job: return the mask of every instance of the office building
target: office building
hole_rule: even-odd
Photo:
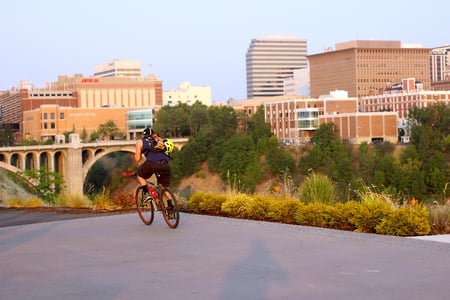
[[[321,124],[333,122],[337,125],[339,136],[341,138],[357,144],[364,142],[370,143],[376,141],[388,141],[393,143],[397,141],[397,116],[394,112],[358,113],[358,102],[356,97],[348,97],[348,92],[336,90],[319,98],[311,98],[295,96],[275,97],[270,101],[264,101],[265,115],[266,122],[270,124],[273,134],[282,142],[292,144],[304,144],[309,142],[314,134]]]
[[[94,72],[93,76],[96,77],[141,77],[141,62],[137,60],[113,60],[108,62],[94,66]]]
[[[98,126],[104,116],[108,116],[107,110],[102,108],[121,108],[121,110],[114,110],[111,119],[121,123],[128,136],[140,130],[136,127],[127,127],[126,121],[127,117],[124,111],[141,109],[148,110],[153,114],[155,110],[162,106],[162,81],[158,80],[155,75],[151,74],[146,77],[85,77],[80,74],[58,76],[58,81],[48,84],[46,88],[41,89],[25,88],[3,94],[0,98],[0,105],[2,113],[2,122],[13,124],[15,130],[20,131],[22,136],[38,141],[53,139],[60,133],[75,130],[81,136],[84,125],[94,123]],[[77,117],[73,123],[69,116],[79,114],[73,111],[77,109],[90,110],[95,116],[85,122],[83,118]],[[66,109],[72,113],[62,115],[58,112]],[[93,128],[90,124],[88,132],[90,134]],[[117,114],[121,113],[120,122]],[[25,113],[31,111],[30,115]]]
[[[430,49],[421,47],[417,45],[403,45],[398,41],[358,40],[336,44],[336,50],[310,55],[308,56],[309,60],[311,91],[311,97],[318,97],[336,89],[348,91],[350,97],[362,98],[362,97],[381,93],[385,88],[402,82],[402,79],[412,77],[421,82],[425,90],[430,90]]]
[[[310,87],[309,72],[309,68],[300,69],[294,70],[292,77],[285,79],[284,84],[284,95],[291,95],[310,96]]]
[[[125,107],[118,107],[84,108],[62,106],[55,104],[48,104],[32,110],[24,111],[23,131],[25,139],[30,140],[41,141],[52,140],[56,142],[57,137],[69,132],[74,132],[82,138],[82,141],[88,141],[92,133],[96,132],[100,124],[104,124],[109,121],[113,121],[125,139],[132,140],[141,134],[144,128],[153,126],[155,117],[153,109],[141,109],[131,110]],[[104,138],[109,139],[109,137]]]
[[[450,80],[450,46],[444,46],[446,47],[433,48],[431,51],[430,58],[431,79],[431,83]]]
[[[307,68],[307,42],[303,39],[298,39],[294,36],[288,35],[271,35],[252,40],[246,54],[247,99],[262,97],[271,97],[284,95],[284,80],[293,76],[293,70]]]
[[[197,101],[207,106],[211,106],[211,88],[208,86],[192,86],[190,82],[182,82],[177,88],[167,91],[163,91],[163,105],[175,106],[179,104],[183,104],[192,105]]]
[[[388,111],[396,113],[398,117],[398,122],[397,127],[405,130],[408,139],[409,130],[407,121],[409,110],[414,107],[423,108],[440,103],[450,105],[450,90],[435,91],[423,89],[422,84],[413,78],[406,78],[408,79],[403,79],[401,84],[385,90],[384,93],[375,95],[362,97],[360,101],[360,111],[370,113]]]

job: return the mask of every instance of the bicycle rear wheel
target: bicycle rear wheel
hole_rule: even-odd
[[[145,196],[143,192],[143,187],[141,186],[136,189],[135,198],[136,207],[140,218],[144,224],[148,225],[152,224],[154,217],[154,209],[153,205],[152,200],[145,199]]]
[[[167,188],[162,188],[161,193],[160,206],[161,204],[161,211],[163,215],[165,221],[170,228],[175,228],[178,226],[180,217],[179,212],[179,208],[175,196],[171,190]]]

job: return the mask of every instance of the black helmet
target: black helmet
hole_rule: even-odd
[[[151,136],[154,132],[152,128],[147,127],[147,128],[144,129],[142,133],[143,137],[147,137]]]

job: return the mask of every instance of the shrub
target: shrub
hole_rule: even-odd
[[[300,201],[295,199],[287,198],[282,198],[280,199],[274,198],[270,205],[269,211],[267,216],[270,220],[284,222],[282,223],[292,224],[296,224],[296,216],[297,210],[304,204]]]
[[[222,203],[226,201],[226,195],[219,195],[207,192],[196,192],[189,198],[188,203],[188,207],[192,212],[197,213],[202,213],[216,215],[220,215]]]
[[[112,210],[116,209],[116,207],[112,202],[109,195],[109,192],[103,190],[103,193],[99,194],[97,194],[93,197],[92,204],[94,210]]]
[[[297,224],[304,225],[320,227],[332,227],[334,222],[333,221],[335,214],[336,216],[336,211],[335,207],[319,202],[315,202],[313,203],[309,203],[301,207],[297,210],[296,217]]]
[[[419,206],[405,206],[394,210],[383,219],[380,224],[376,225],[376,233],[383,234],[399,236],[409,236],[424,235],[428,234],[431,230],[429,220],[429,213],[427,209],[423,206],[417,205]]]
[[[335,207],[336,208],[334,218],[334,228],[340,230],[348,230],[353,231],[356,229],[355,225],[350,222],[350,221],[355,214],[358,209],[359,203],[354,201],[347,201],[349,202],[341,203],[337,203]]]
[[[111,201],[114,206],[118,209],[127,209],[134,208],[135,206],[135,198],[133,193],[122,192],[118,192],[112,197]]]
[[[248,207],[251,200],[250,196],[246,194],[233,194],[229,196],[228,196],[225,202],[222,203],[221,210],[223,213],[229,216],[235,217],[246,218],[248,217]]]
[[[434,205],[430,207],[430,213],[429,213],[431,226],[430,231],[431,234],[446,234],[450,233],[450,207],[447,205]]]
[[[78,194],[59,194],[55,199],[55,206],[60,207],[68,207],[77,208],[90,207],[90,201],[86,196]]]
[[[11,198],[6,202],[6,206],[9,207],[19,208],[26,207],[39,207],[44,206],[44,201],[43,203],[42,199],[36,198],[23,199],[15,198]]]
[[[301,200],[305,203],[320,202],[328,204],[331,204],[335,202],[334,187],[332,182],[327,176],[321,175],[317,175],[313,174],[307,178],[300,188],[299,195]]]
[[[385,201],[381,198],[374,197],[366,199],[357,206],[354,211],[349,220],[351,225],[355,227],[357,232],[375,233],[376,231],[375,227],[382,222],[383,219],[392,212],[393,208],[391,204]]]
[[[257,195],[253,195],[253,196],[249,198],[249,201],[247,207],[247,213],[248,217],[253,219],[260,220],[269,220],[271,219],[270,215],[274,200],[273,198],[266,196]]]

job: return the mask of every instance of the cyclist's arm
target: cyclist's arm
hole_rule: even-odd
[[[139,163],[142,157],[142,149],[143,143],[141,139],[140,139],[136,141],[136,148],[134,156],[135,161]]]

